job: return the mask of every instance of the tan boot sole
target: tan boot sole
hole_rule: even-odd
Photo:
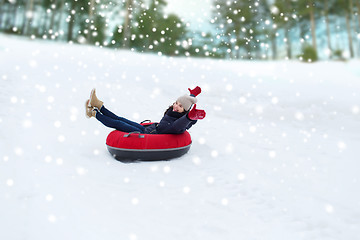
[[[103,102],[98,99],[95,92],[95,88],[93,89],[92,90],[90,96],[90,103],[89,101],[90,106],[98,108],[100,110],[103,104]]]
[[[95,92],[95,88],[91,90],[90,98],[89,101],[89,105],[93,107],[94,107],[96,106],[92,106],[91,103],[90,105],[91,99],[93,99],[93,96]]]
[[[85,115],[87,118],[91,118],[92,114],[90,117],[88,114],[88,109],[91,108],[90,103],[89,105],[90,101],[89,98],[87,101],[86,99],[85,106]]]

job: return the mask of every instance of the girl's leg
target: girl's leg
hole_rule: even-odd
[[[112,112],[106,108],[105,108],[104,104],[99,110],[102,114],[116,120],[119,119],[119,116],[116,115]]]
[[[142,125],[138,123],[137,123],[122,117],[120,117],[116,115],[112,112],[106,108],[105,108],[104,104],[99,111],[104,115],[109,117],[115,120],[119,120],[124,122],[135,127],[139,128],[140,127],[141,129]]]
[[[125,118],[117,119],[117,120],[102,114],[99,112],[97,112],[95,117],[98,120],[106,126],[111,128],[115,128],[117,130],[125,132],[131,132],[138,131],[142,133],[143,133],[145,129],[146,128],[139,124],[136,124],[139,126],[132,125],[127,123],[127,122],[120,120]]]

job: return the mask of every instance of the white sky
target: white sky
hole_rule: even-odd
[[[188,1],[182,0],[167,0],[168,4],[166,8],[166,13],[174,13],[185,20],[185,22],[190,22],[192,29],[200,30],[204,30],[204,28],[208,28],[209,24],[208,22],[211,18],[211,12],[210,8],[213,0],[192,0]]]

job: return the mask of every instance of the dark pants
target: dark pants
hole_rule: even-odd
[[[104,105],[103,105],[100,110],[101,111],[97,111],[96,115],[96,119],[98,120],[106,126],[111,128],[115,128],[117,130],[125,132],[133,132],[137,131],[141,133],[144,133],[145,127],[138,123],[129,120],[118,116],[113,113],[107,109],[106,109]]]

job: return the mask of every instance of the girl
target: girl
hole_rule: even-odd
[[[205,118],[206,114],[204,110],[196,109],[197,95],[201,93],[201,88],[197,86],[197,87],[191,90],[189,87],[190,95],[185,95],[178,98],[175,103],[166,110],[163,117],[159,123],[155,123],[145,127],[140,124],[116,115],[107,109],[102,102],[97,97],[94,88],[91,92],[90,97],[86,102],[85,106],[86,112],[86,116],[89,118],[94,117],[106,126],[112,128],[125,132],[132,132],[136,131],[141,133],[150,134],[179,134],[184,132],[195,124],[197,120]],[[191,111],[190,109],[193,104],[195,104]]]

